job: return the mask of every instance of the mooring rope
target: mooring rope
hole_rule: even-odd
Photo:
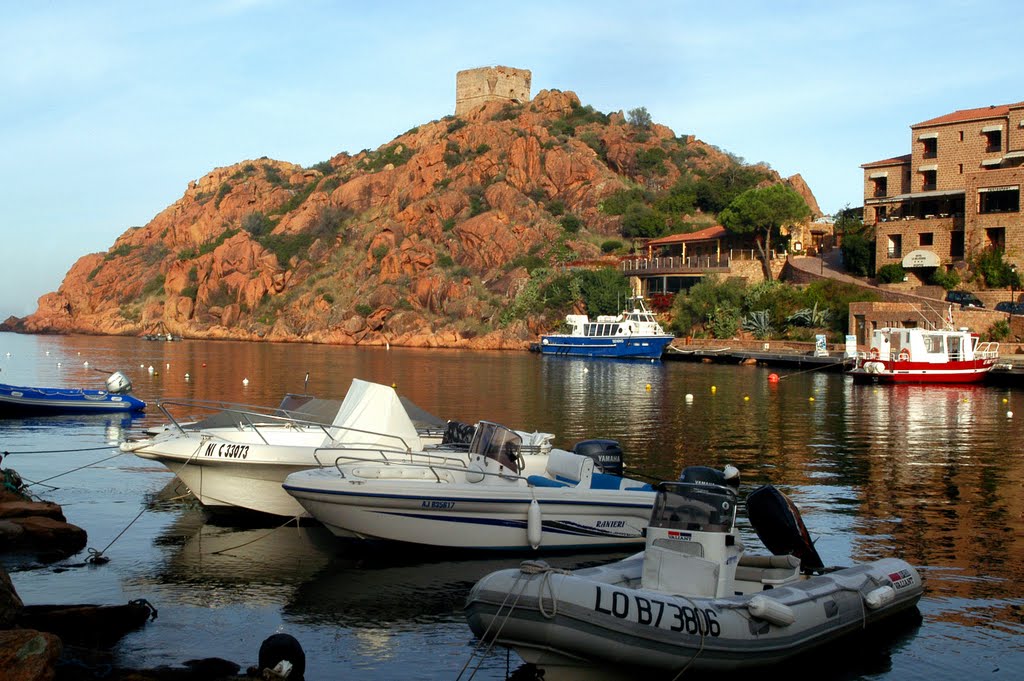
[[[13,454],[17,454],[21,455],[26,454],[39,454],[62,453],[77,452],[90,451],[94,451],[106,449],[111,449],[110,445],[104,446],[51,450],[17,451],[10,451],[4,450],[1,455],[5,457]]]
[[[523,577],[529,573],[522,569],[523,565],[521,565],[521,570],[511,588],[497,609],[487,628],[479,638],[470,655],[457,677],[456,681],[462,678],[473,659],[478,658],[477,663],[468,677],[467,681],[473,679],[481,666],[493,649],[502,630],[517,606],[523,589],[528,581],[523,582]],[[501,624],[488,643],[487,639],[492,627],[501,618]],[[501,617],[502,612],[514,594],[515,598],[510,607],[507,614]],[[535,561],[524,561],[524,563],[531,563]]]
[[[90,555],[85,562],[95,565],[108,563],[110,559],[104,555],[107,550],[148,510],[147,506],[143,505],[139,512],[115,537],[106,547],[99,551],[92,548],[88,549]],[[201,442],[194,453],[189,456],[179,469],[179,471],[185,467],[192,458],[196,456],[202,447]],[[119,452],[117,457],[125,452]]]
[[[298,529],[300,517],[296,516],[287,520],[282,524],[272,529],[260,536],[236,546],[223,549],[211,552],[211,555],[227,554],[229,552],[256,542],[266,538],[275,532],[294,522]]]
[[[123,452],[119,452],[111,456],[80,466],[71,469],[38,481],[30,482],[29,486],[39,484],[44,484],[49,481],[63,476],[104,462],[117,457],[123,455]],[[110,449],[110,447],[106,447],[103,449]],[[64,450],[67,451],[77,451],[75,450]],[[85,450],[77,450],[80,451],[87,451]]]

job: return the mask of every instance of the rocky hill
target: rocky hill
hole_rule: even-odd
[[[414,128],[375,151],[338,155],[311,168],[265,158],[216,169],[189,185],[183,196],[144,226],[128,229],[107,252],[84,255],[74,264],[57,292],[43,295],[34,314],[5,324],[10,329],[38,333],[141,334],[157,330],[187,337],[359,344],[493,348],[522,348],[561,318],[565,310],[534,310],[514,320],[503,314],[532,280],[577,261],[615,261],[616,240],[622,241],[624,214],[603,204],[611,198],[633,195],[668,198],[683,177],[712,177],[741,168],[755,169],[762,181],[778,181],[778,175],[765,166],[746,166],[716,148],[657,124],[637,125],[620,114],[605,115],[583,106],[572,92],[543,91],[525,105],[486,104],[460,117],[450,117]],[[666,229],[687,230],[713,223],[714,217],[696,209],[674,214],[668,207]],[[789,181],[818,210],[809,189],[797,175]]]

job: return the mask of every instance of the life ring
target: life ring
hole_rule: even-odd
[[[905,348],[902,348],[899,354],[899,360],[903,362],[909,361],[910,357],[909,351]]]
[[[879,352],[877,347],[872,347],[870,350],[870,357],[873,359],[877,359],[879,356]]]

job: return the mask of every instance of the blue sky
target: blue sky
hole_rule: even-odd
[[[802,173],[826,213],[861,203],[861,163],[910,152],[910,125],[954,110],[1024,100],[1024,54],[1018,46],[1024,23],[1018,2],[755,2],[565,2],[524,0],[516,3],[275,0],[20,2],[0,0],[0,221],[5,257],[0,272],[0,318],[34,312],[38,296],[56,289],[78,256],[107,249],[126,228],[143,224],[183,195],[188,182],[219,166],[265,156],[309,166],[339,153],[378,147],[409,128],[453,113],[456,71],[498,63],[533,71],[533,92],[553,88],[576,91],[583,103],[607,112],[645,106],[656,122],[716,145],[751,162],[765,161],[785,176]]]

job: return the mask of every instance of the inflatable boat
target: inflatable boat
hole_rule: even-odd
[[[0,418],[20,418],[28,416],[43,416],[73,414],[114,413],[127,413],[143,411],[146,406],[145,402],[129,394],[132,382],[122,373],[118,371],[108,376],[105,382],[108,389],[104,390],[69,388],[47,388],[19,386],[0,384]]]
[[[769,665],[872,626],[899,613],[914,609],[922,594],[922,581],[914,566],[893,557],[845,568],[823,566],[794,505],[771,485],[756,489],[747,499],[748,518],[771,555],[749,556],[735,527],[739,472],[729,465],[724,472],[702,467],[688,467],[677,482],[660,482],[643,552],[614,563],[573,571],[556,570],[539,561],[524,562],[519,568],[493,572],[477,582],[466,599],[468,625],[479,639],[515,649],[524,660],[545,669],[623,667],[670,671],[687,669],[730,670]]]

